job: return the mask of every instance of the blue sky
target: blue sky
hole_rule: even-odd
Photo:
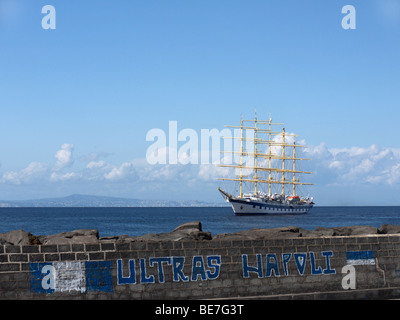
[[[199,131],[204,128],[223,130],[224,125],[238,123],[241,114],[251,118],[256,107],[259,116],[272,114],[274,120],[285,123],[287,130],[297,134],[309,145],[310,169],[315,172],[308,180],[317,184],[308,190],[320,205],[400,205],[400,148],[398,129],[400,114],[400,2],[396,0],[331,1],[205,0],[146,0],[90,0],[82,1],[0,0],[0,199],[28,199],[61,196],[78,193],[152,199],[194,199],[214,202],[223,200],[218,193],[218,171],[211,166],[191,165],[150,166],[146,162],[146,150],[152,144],[146,140],[146,133],[155,127],[168,131],[169,121],[177,120],[178,130],[189,128]],[[52,4],[56,10],[56,30],[44,30],[41,25],[43,5]],[[349,4],[356,8],[356,30],[342,29],[342,7]]]

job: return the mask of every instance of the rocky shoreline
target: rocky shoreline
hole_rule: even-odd
[[[29,232],[22,230],[16,230],[5,233],[0,233],[0,245],[44,245],[73,244],[82,243],[93,244],[111,242],[160,241],[168,241],[203,240],[207,241],[218,240],[253,240],[276,239],[287,239],[303,237],[324,237],[347,236],[363,236],[385,234],[400,234],[400,225],[394,225],[384,224],[379,228],[368,226],[348,226],[329,228],[318,227],[314,230],[308,230],[297,227],[287,227],[264,229],[256,228],[233,233],[225,233],[212,236],[210,232],[202,230],[202,224],[198,221],[183,224],[179,226],[172,231],[167,233],[159,233],[155,234],[151,233],[140,236],[119,235],[115,236],[99,237],[99,230],[91,229],[82,229],[50,235],[34,235]]]

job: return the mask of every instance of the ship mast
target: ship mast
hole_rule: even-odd
[[[310,183],[303,183],[296,180],[296,173],[311,174],[311,172],[301,171],[296,170],[295,162],[298,160],[310,160],[308,159],[296,158],[296,153],[295,148],[304,147],[306,146],[297,145],[294,141],[293,144],[286,141],[287,136],[298,136],[286,133],[285,128],[280,132],[272,132],[272,125],[284,125],[281,123],[272,123],[271,116],[268,121],[258,119],[256,111],[254,120],[244,120],[242,116],[240,126],[224,126],[231,128],[240,128],[240,137],[223,137],[229,139],[240,139],[240,151],[221,151],[221,153],[240,154],[240,163],[237,165],[221,164],[220,167],[228,167],[240,169],[237,178],[220,178],[217,180],[222,180],[235,181],[239,182],[239,197],[243,199],[243,182],[249,182],[254,183],[254,194],[257,195],[259,184],[268,184],[268,192],[271,197],[272,193],[272,184],[281,184],[281,195],[285,197],[285,184],[293,185],[293,196],[296,196],[296,185],[313,185]],[[281,169],[272,167],[272,159],[282,160]],[[243,174],[243,169],[247,169],[254,170],[254,177],[249,177]],[[244,164],[244,157],[254,158],[254,166]],[[281,156],[272,152],[272,146],[277,146],[282,148]],[[254,130],[254,139],[248,136],[244,137],[244,130]],[[259,166],[258,158],[268,159],[268,166]],[[285,160],[291,160],[293,164],[291,169],[286,169],[285,164]],[[260,171],[268,171],[268,178],[264,179],[259,174]],[[280,180],[273,179],[272,172],[278,173],[282,175]],[[247,143],[254,142],[254,151],[249,151]],[[273,136],[282,135],[282,142],[274,141]],[[259,145],[268,145],[267,149],[264,153],[260,151]],[[292,172],[292,179],[287,181],[284,174]],[[286,148],[293,148],[292,157],[286,153]],[[268,140],[260,138],[260,134],[267,134]],[[244,125],[244,122],[249,122],[255,125]],[[246,148],[243,146],[246,142]]]
[[[243,157],[243,117],[241,114],[241,143],[240,160],[240,173],[239,177],[240,181],[240,198],[244,197],[243,196],[242,186],[243,180],[242,182],[243,175],[242,175]]]
[[[268,125],[269,123],[268,139],[269,143],[268,144],[268,157],[269,167],[268,165],[269,170],[268,181],[269,181],[268,186],[268,193],[270,197],[272,194],[272,182],[271,184],[272,178],[272,174],[271,165],[272,161],[271,152],[271,135],[272,129],[271,131],[272,121],[271,117],[270,115]]]
[[[254,136],[254,142],[255,154],[257,154],[257,144],[258,146],[257,133],[258,130],[257,125],[257,113],[255,110],[255,118],[254,123],[255,127]],[[254,194],[257,194],[257,183],[258,179],[257,174],[257,156],[255,156],[254,159],[254,172],[255,170],[254,180],[256,181],[255,184],[255,189]]]
[[[281,191],[282,196],[285,196],[285,128],[283,128],[282,135],[282,180],[281,178],[282,184],[282,193]]]
[[[296,196],[296,184],[293,182],[296,182],[295,173],[295,152],[296,144],[294,140],[293,145],[293,179],[292,177],[293,185],[293,194],[291,195]]]

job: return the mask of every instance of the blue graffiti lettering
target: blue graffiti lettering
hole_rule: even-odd
[[[146,273],[146,259],[142,258],[140,260],[140,269],[141,283],[154,283],[154,277],[153,275],[147,276]]]
[[[189,277],[185,276],[184,272],[183,274],[183,269],[185,261],[185,257],[172,257],[173,279],[174,282],[179,282],[179,278],[180,279],[185,282],[189,281]]]
[[[322,274],[322,269],[320,265],[317,269],[316,267],[315,256],[314,252],[310,252],[309,255],[310,253],[311,270],[311,274],[313,275],[317,275]]]
[[[324,274],[336,274],[336,270],[335,269],[331,269],[330,262],[330,258],[333,254],[333,252],[331,251],[324,251],[323,250],[322,255],[325,256],[326,263],[326,267],[323,271]]]
[[[307,254],[305,253],[294,253],[294,257],[299,274],[302,276],[304,273],[306,261],[306,258]]]
[[[165,272],[169,265],[172,270],[172,281],[177,282],[181,281],[186,282],[190,280],[195,281],[201,280],[201,281],[217,279],[219,277],[222,261],[219,255],[206,256],[208,257],[198,256],[192,256],[191,275],[189,276],[184,274],[185,261],[185,257],[181,256],[177,257],[152,257],[148,259],[148,267],[145,258],[139,259],[139,269],[138,271],[140,283],[163,283],[166,281]],[[123,264],[120,258],[117,262],[117,285],[130,284],[136,284],[135,260],[129,260],[129,274],[127,271],[128,276],[123,276]],[[152,270],[156,267],[156,271]]]
[[[207,279],[204,265],[204,261],[202,256],[193,256],[192,271],[191,281],[197,281],[199,274],[200,276],[202,281]]]
[[[292,253],[283,253],[282,255],[282,259],[284,271],[284,273],[287,277],[288,273],[288,270],[287,265],[292,256]]]
[[[300,252],[290,253],[281,253],[281,264],[279,263],[277,254],[271,253],[266,254],[265,259],[265,277],[280,277],[281,273],[280,266],[283,266],[283,274],[288,277],[289,273],[289,265],[293,258],[296,267],[299,275],[303,276],[306,270],[307,262],[308,260],[310,263],[310,274],[315,275],[325,274],[323,275],[336,274],[336,270],[330,266],[330,259],[333,255],[333,251],[322,251],[321,254],[325,259],[325,266],[317,265],[316,255],[314,252],[304,253]],[[256,253],[257,266],[249,265],[248,254],[242,254],[242,262],[243,278],[249,278],[251,273],[257,274],[258,278],[263,278],[264,270],[262,260],[262,254]]]
[[[120,260],[117,260],[117,283],[120,284],[135,284],[136,282],[135,263],[135,261],[131,259],[129,259],[129,275],[128,277],[124,277],[122,273],[122,259],[118,259]]]
[[[274,271],[275,275],[275,276],[279,277],[280,275],[278,266],[278,262],[276,254],[267,254],[266,259],[266,277],[271,277],[272,271]],[[271,260],[272,258],[272,262]]]
[[[165,262],[169,265],[171,265],[171,257],[158,257],[154,258],[150,258],[149,260],[149,264],[151,268],[155,262],[158,266],[158,275],[159,283],[164,283],[165,281],[163,265],[164,261]]]
[[[221,257],[219,256],[208,256],[207,259],[207,263],[209,268],[214,268],[214,272],[213,273],[209,270],[207,270],[207,278],[211,280],[218,278],[220,271],[221,261]]]
[[[257,259],[257,267],[249,266],[248,263],[248,256],[247,254],[243,254],[242,256],[243,276],[245,278],[249,278],[249,272],[253,272],[258,274],[258,278],[263,278],[262,259],[261,254],[258,254],[256,255]]]

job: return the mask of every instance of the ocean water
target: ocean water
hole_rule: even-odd
[[[138,207],[121,208],[111,207],[86,207],[0,208],[0,233],[21,229],[30,232],[35,235],[46,235],[79,229],[98,229],[100,237],[126,234],[130,236],[136,236],[151,233],[169,232],[179,225],[188,222],[201,221],[204,231],[209,231],[214,235],[222,233],[228,233],[255,228],[272,228],[290,226],[294,226],[312,230],[318,227],[330,227],[364,225],[379,227],[383,224],[395,224],[400,225],[400,207],[381,206],[377,207],[322,207],[316,206],[306,215],[235,216],[230,207],[166,207],[162,208]]]

